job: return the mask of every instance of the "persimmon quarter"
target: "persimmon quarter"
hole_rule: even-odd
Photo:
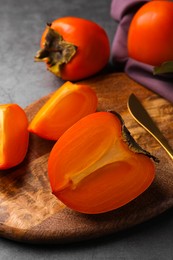
[[[83,84],[76,84],[66,81],[60,88],[56,90],[50,98],[43,106],[34,117],[30,123],[28,129],[29,131],[34,133],[43,138],[51,140],[56,140],[71,126],[81,118],[87,115],[96,111],[97,105],[97,96],[94,90],[91,89],[90,86]]]
[[[153,161],[149,157],[153,156],[138,146],[131,136],[119,115],[111,112],[96,112],[83,118],[76,123],[61,136],[54,146],[50,154],[48,162],[48,174],[53,194],[67,206],[72,209],[83,213],[94,214],[105,212],[121,207],[135,198],[145,191],[149,187],[153,180],[155,175],[155,169]]]
[[[21,107],[16,104],[1,104],[0,107],[0,141],[1,139],[0,146],[0,170],[7,169],[15,166],[22,162],[27,152],[28,146],[29,134],[27,129],[28,125],[28,120],[24,111]]]

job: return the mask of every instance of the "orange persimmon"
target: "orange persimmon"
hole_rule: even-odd
[[[68,81],[67,80],[60,88],[56,90],[46,103],[41,108],[30,123],[28,129],[29,131],[34,133],[43,138],[52,140],[56,140],[71,126],[81,118],[87,115],[96,111],[97,105],[97,96],[94,90],[91,89],[90,86],[83,84],[74,84]]]
[[[159,66],[163,63],[169,61],[173,61],[173,53],[172,49],[173,43],[173,1],[150,1],[142,6],[136,13],[133,18],[129,29],[127,46],[128,44],[128,51],[129,57],[141,62],[155,66]]]
[[[24,111],[21,107],[16,104],[1,104],[0,107],[0,170],[7,169],[15,166],[22,162],[27,152],[28,146],[29,134],[27,129],[28,125],[28,120],[26,115]]]
[[[94,214],[110,211],[122,206],[129,202],[141,194],[149,187],[153,180],[155,175],[155,169],[153,161],[148,157],[154,157],[140,147],[136,143],[123,123],[122,119],[118,114],[111,112],[96,112],[83,118],[76,123],[63,134],[55,144],[50,154],[48,162],[48,174],[53,194],[67,206],[72,209],[83,213]]]
[[[63,17],[53,21],[51,24],[48,24],[41,38],[41,50],[36,54],[35,61],[45,61],[47,65],[48,70],[55,74],[55,75],[64,79],[65,80],[76,81],[93,75],[101,70],[108,63],[110,55],[110,46],[108,37],[104,29],[93,21],[87,20],[82,18],[72,17]]]

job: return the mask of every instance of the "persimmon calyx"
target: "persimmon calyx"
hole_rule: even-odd
[[[77,46],[73,45],[72,43],[66,42],[60,34],[53,29],[51,28],[51,24],[47,24],[48,30],[45,40],[44,47],[38,51],[35,57],[35,61],[42,61],[46,62],[50,71],[60,77],[61,75],[61,70],[63,65],[68,63],[73,57],[76,53],[77,49]]]
[[[171,73],[173,73],[173,61],[167,61],[163,63],[159,66],[155,66],[153,70],[153,74],[156,75]]]
[[[114,111],[109,111],[112,113],[116,115],[119,119],[121,123],[122,127],[122,134],[123,140],[127,143],[130,150],[136,153],[143,154],[154,160],[155,162],[159,163],[159,159],[154,156],[150,153],[141,147],[134,139],[131,135],[129,131],[125,125],[124,121],[120,115],[119,113],[118,115],[118,113]]]

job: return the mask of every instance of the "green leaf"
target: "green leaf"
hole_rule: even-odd
[[[163,63],[159,66],[154,67],[153,73],[154,75],[158,75],[168,73],[173,73],[173,61],[167,61]]]

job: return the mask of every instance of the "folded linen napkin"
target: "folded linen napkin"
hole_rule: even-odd
[[[112,61],[115,67],[119,69],[120,68],[124,70],[127,75],[137,82],[170,101],[173,102],[173,73],[158,75],[153,75],[153,66],[140,62],[128,57],[127,46],[127,38],[129,26],[132,19],[137,10],[145,3],[149,2],[149,0],[112,0],[111,7],[111,16],[118,24],[112,45]]]

